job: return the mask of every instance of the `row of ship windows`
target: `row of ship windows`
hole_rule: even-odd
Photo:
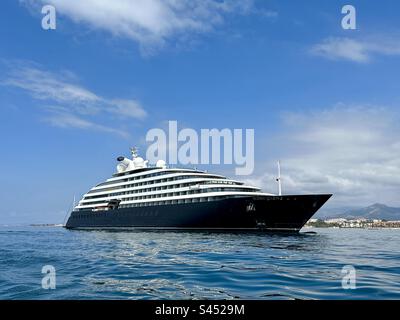
[[[177,177],[173,177],[169,178],[159,179],[143,182],[130,184],[116,187],[112,187],[108,188],[93,190],[89,191],[88,194],[103,191],[107,191],[114,190],[117,188],[129,188],[142,186],[155,184],[168,182],[180,180],[193,178],[197,176],[179,176]],[[225,181],[222,178],[218,180],[218,183],[231,184],[236,184],[233,182],[229,181]],[[202,175],[198,177],[205,178],[217,178],[214,176]],[[113,184],[122,182],[124,181],[113,181],[115,182],[105,183],[98,186],[102,186],[106,184]],[[139,179],[143,179],[142,177]]]
[[[218,192],[247,192],[254,191],[254,190],[243,188],[229,188],[226,187],[222,188],[212,188],[193,190],[177,192],[166,193],[160,194],[155,194],[144,196],[138,196],[126,198],[123,199],[123,201],[128,201],[139,200],[159,198],[178,196],[190,195],[203,193]],[[90,205],[101,204],[105,202],[103,201],[97,201],[93,202],[90,202]],[[128,195],[133,194],[133,192],[126,192],[119,195]]]
[[[120,182],[124,182],[143,179],[159,176],[160,175],[170,173],[167,171],[163,171],[165,172],[159,172],[147,174],[141,175],[136,177],[132,177],[127,179],[123,179],[110,181],[104,182],[99,184],[98,187]]]
[[[127,192],[122,192],[114,193],[106,195],[102,195],[90,196],[85,197],[85,201],[87,199],[93,199],[105,197],[110,196],[115,196],[128,194],[133,193],[140,193],[156,191],[171,189],[178,188],[186,187],[196,185],[192,183],[185,183],[183,184],[177,184],[164,186],[149,188],[145,188],[137,190],[135,190]]]
[[[114,215],[127,217],[128,216],[158,216],[158,211],[156,210],[151,210],[153,211],[135,212],[123,212],[111,213]],[[100,212],[94,212],[96,213],[77,214],[76,214],[72,217],[75,219],[86,219],[92,217],[93,214],[97,214]],[[108,211],[111,212],[113,211]]]
[[[103,186],[107,185],[112,184],[123,182],[131,181],[140,180],[152,177],[169,174],[178,173],[187,173],[187,171],[161,171],[163,172],[159,172],[148,174],[142,175],[119,180],[108,181],[100,184],[97,186]]]
[[[205,197],[197,198],[183,199],[173,200],[157,201],[149,203],[140,203],[132,204],[120,205],[119,208],[143,207],[150,206],[154,206],[172,204],[194,203],[202,202],[206,202],[225,199],[227,197],[221,196],[217,197]]]
[[[172,189],[187,187],[199,185],[217,184],[236,185],[238,185],[233,182],[228,181],[224,181],[224,183],[221,183],[221,181],[208,181],[210,182],[194,183],[186,183],[169,185],[156,187],[139,189],[137,190],[133,190],[126,192],[119,192],[110,194],[106,194],[93,196],[88,196],[83,199],[86,200],[100,198],[111,196],[127,195],[128,194],[141,193],[157,191]],[[225,182],[229,182],[230,183],[225,183]]]
[[[150,202],[121,205],[118,207],[119,209],[123,208],[144,207],[158,206],[160,205],[175,204],[192,203],[207,202],[226,199],[228,197],[224,196],[212,196],[214,197],[209,197],[193,198],[187,199],[169,200]],[[80,211],[87,211],[92,209],[90,208],[87,208],[83,209],[78,210]]]

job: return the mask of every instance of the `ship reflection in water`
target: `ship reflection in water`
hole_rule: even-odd
[[[231,299],[377,299],[400,298],[400,285],[398,281],[400,273],[400,233],[396,230],[311,229],[317,233],[305,233],[285,235],[272,235],[261,233],[173,232],[147,232],[69,231],[62,228],[31,227],[21,228],[1,227],[0,232],[0,255],[1,263],[0,299],[7,299]],[[41,287],[41,267],[51,264],[55,267],[57,274],[57,289],[44,291]],[[352,265],[356,270],[356,290],[346,290],[342,288],[342,267]]]

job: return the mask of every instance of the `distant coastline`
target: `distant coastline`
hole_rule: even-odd
[[[335,218],[333,219],[329,219],[325,220],[319,219],[310,219],[305,226],[306,227],[331,228],[349,228],[370,229],[400,229],[400,221],[390,221],[375,219],[371,220],[362,218],[356,219]]]
[[[63,224],[53,224],[47,223],[45,224],[29,224],[29,226],[38,227],[63,227]]]

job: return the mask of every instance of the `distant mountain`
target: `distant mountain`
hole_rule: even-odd
[[[362,218],[367,219],[394,220],[400,220],[400,208],[390,207],[383,204],[376,203],[370,206],[363,208],[358,208],[346,210],[341,213],[338,213],[327,215],[323,218],[344,218],[349,219]]]
[[[344,207],[345,206],[341,207],[329,208],[323,207],[319,210],[315,216],[315,218],[321,219],[325,219],[335,217],[340,215],[351,210],[360,209],[360,207],[356,207],[354,206],[352,207],[348,206]]]

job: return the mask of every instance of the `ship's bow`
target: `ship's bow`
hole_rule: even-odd
[[[314,195],[292,195],[265,197],[255,197],[250,200],[247,207],[252,214],[257,226],[268,230],[281,231],[299,231],[307,222],[325,203],[333,194],[316,194]]]

